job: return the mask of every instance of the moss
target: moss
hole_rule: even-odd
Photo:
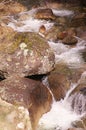
[[[29,32],[21,33],[14,33],[14,31],[12,35],[10,34],[5,37],[5,39],[3,39],[3,45],[1,42],[0,47],[0,51],[3,52],[10,54],[14,53],[17,49],[21,43],[25,43],[27,45],[27,49],[32,50],[38,55],[44,56],[45,50],[49,48],[48,44],[47,44],[46,40],[45,40],[40,36],[38,34]]]

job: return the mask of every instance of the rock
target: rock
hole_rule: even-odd
[[[64,30],[65,29],[61,26],[54,25],[54,26],[49,29],[45,34],[45,38],[48,40],[56,42],[59,40],[57,39],[61,39],[64,38],[64,37],[66,33]]]
[[[86,26],[86,13],[78,13],[78,14],[74,16],[70,22],[70,26],[75,27]]]
[[[67,17],[63,17],[57,16],[56,20],[54,20],[58,23],[56,24],[64,25],[62,26],[67,25],[67,27],[69,23],[69,19]]]
[[[46,30],[46,29],[44,25],[42,25],[39,29],[39,33],[45,34]]]
[[[50,20],[48,19],[54,20],[55,18],[55,17],[51,9],[50,8],[46,8],[44,9],[38,9],[34,16],[34,18],[39,19],[43,19]]]
[[[16,74],[18,74],[23,77],[26,76],[38,74],[44,74],[50,72],[54,67],[54,55],[51,49],[45,40],[39,35],[35,33],[29,32],[25,33],[21,33],[13,32],[13,34],[10,30],[11,33],[6,32],[5,35],[1,36],[2,38],[0,40],[0,62],[1,60],[0,66],[0,70],[4,73],[8,74],[3,76],[6,77],[15,73]],[[3,41],[3,45],[2,43]]]
[[[63,44],[70,45],[74,45],[78,42],[77,38],[74,37],[70,35],[67,35],[62,41]]]
[[[4,24],[1,23],[0,26],[0,43],[4,41],[2,41],[3,39],[6,40],[6,37],[9,36],[14,33],[15,34],[14,30],[12,28],[8,27]]]
[[[86,26],[81,26],[76,29],[77,31],[77,36],[82,39],[85,40],[86,40]]]
[[[26,14],[24,11],[23,13],[14,15],[14,18],[19,21],[22,22],[20,21],[28,20],[30,17],[30,13],[29,15],[26,11]]]
[[[10,15],[16,14],[27,10],[26,7],[25,7],[21,4],[17,2],[9,1],[7,2],[1,2],[0,5],[0,17]]]
[[[51,72],[49,76],[48,75],[49,86],[53,94],[55,99],[57,100],[61,100],[60,99],[65,97],[67,91],[70,85],[70,82],[69,77],[67,77],[70,73],[69,69],[66,67],[62,65],[63,66],[59,65],[56,65],[55,70]]]
[[[85,50],[82,54],[83,57],[85,62],[86,62],[86,48]]]
[[[48,77],[49,86],[53,94],[55,99],[57,100],[61,100],[60,99],[65,97],[67,91],[70,89],[71,83],[77,83],[80,78],[82,74],[85,70],[86,68],[84,70],[83,68],[79,69],[68,68],[66,65],[58,64],[57,64],[55,68],[56,69],[52,71]]]
[[[75,128],[77,127],[73,128],[69,128],[68,130],[84,130],[86,129],[80,128]]]
[[[4,80],[0,82],[0,95],[1,99],[3,99],[5,101],[14,105],[14,107],[18,106],[22,106],[28,109],[31,121],[32,127],[34,129],[36,128],[39,120],[42,115],[43,114],[48,111],[49,111],[49,110],[51,106],[52,101],[52,97],[50,93],[47,88],[48,87],[46,87],[39,81],[34,80],[27,78],[22,78],[16,75],[12,76],[14,77],[9,77],[9,78]]]
[[[0,130],[18,130],[22,129],[23,130],[32,130],[31,125],[31,123],[28,110],[22,106],[16,106],[6,102],[4,100],[0,99]]]
[[[76,28],[69,28],[67,29],[68,35],[74,36],[77,36],[77,32]]]

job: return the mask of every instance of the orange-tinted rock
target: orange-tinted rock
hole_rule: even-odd
[[[45,26],[43,25],[39,28],[39,32],[43,34],[45,34],[46,30]]]
[[[38,9],[37,12],[36,12],[34,17],[38,19],[44,19],[48,20],[49,19],[54,20],[55,18],[55,17],[51,9],[47,8],[43,9]]]
[[[39,81],[36,81],[31,79],[18,77],[19,76],[12,76],[14,77],[9,77],[9,78],[4,80],[0,82],[0,95],[1,99],[2,99],[16,106],[16,105],[18,106],[22,106],[26,107],[29,111],[30,116],[33,129],[35,129],[39,120],[42,115],[43,114],[49,110],[51,105],[52,99],[52,97],[50,93],[46,87]]]

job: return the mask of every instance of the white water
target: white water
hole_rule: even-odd
[[[75,113],[71,107],[71,102],[68,101],[68,98],[71,92],[78,84],[73,84],[71,88],[68,92],[65,98],[64,99],[57,102],[54,100],[53,101],[52,107],[50,111],[42,116],[42,117],[39,122],[39,129],[59,129],[66,130],[71,127],[73,122],[81,120],[82,115],[83,117],[83,113],[81,114],[77,114],[76,111]],[[68,47],[70,46],[65,45],[59,41],[60,42],[56,43],[48,41],[48,42],[55,54],[55,59],[56,63],[64,63],[71,67],[80,67],[83,63],[84,65],[84,61],[81,55],[82,51],[85,49],[86,42],[78,38],[78,42],[76,46],[72,48]],[[34,32],[38,32],[41,25],[44,25],[46,28],[47,29],[51,28],[53,25],[54,24],[49,21],[35,19],[30,15],[33,15],[35,11],[36,10],[32,10],[28,12],[24,12],[28,14],[28,19],[20,21],[21,20],[16,19],[13,17],[11,22],[7,25],[13,28],[15,30],[19,32],[29,32],[27,31]],[[63,11],[57,10],[53,10],[54,14],[60,16],[68,16],[73,15],[73,13],[72,11],[64,10]],[[18,14],[21,15],[23,14]]]
[[[66,16],[70,16],[74,14],[74,12],[69,10],[62,10],[52,9],[53,13],[57,16],[62,16],[60,17]]]
[[[51,47],[54,51],[55,55],[55,59],[56,63],[64,63],[70,66],[71,67],[80,67],[83,63],[84,65],[84,61],[81,54],[82,52],[85,48],[85,46],[86,42],[82,40],[81,42],[80,40],[74,48],[68,48],[70,47],[61,43],[56,43],[48,41],[50,42],[48,42]]]
[[[51,47],[54,51],[55,55],[55,59],[56,63],[64,63],[72,67],[78,67],[76,66],[80,67],[84,62],[83,58],[82,57],[81,53],[85,48],[86,42],[78,38],[78,42],[76,46],[77,47],[71,48],[69,46],[65,45],[59,41],[58,43],[50,42],[50,41],[48,42]],[[46,30],[50,29],[53,25],[54,23],[49,21],[43,20],[34,19],[33,17],[35,12],[36,12],[36,9],[32,9],[32,10],[18,14],[18,18],[16,20],[16,17],[10,17],[11,21],[12,22],[9,22],[8,26],[12,27],[15,30],[19,32],[39,32],[39,29],[41,25],[44,25],[46,28]],[[73,13],[72,11],[64,10],[54,10],[52,11],[56,14],[59,14],[59,16],[66,15],[64,16],[72,15]],[[21,17],[19,17],[24,15],[28,15],[27,16],[25,20],[21,20]],[[43,36],[43,35],[39,33],[39,34]]]
[[[18,14],[18,17],[20,18],[16,19],[16,17],[11,16],[13,17],[9,17],[11,18],[11,22],[9,22],[8,26],[13,28],[15,31],[22,32],[38,32],[41,25],[44,25],[46,27],[46,31],[47,30],[53,26],[53,23],[49,21],[42,20],[34,19],[34,17],[33,17],[36,11],[36,9],[33,9],[27,12],[25,12]],[[26,19],[23,19],[23,15],[26,15]],[[21,17],[22,15],[22,19]]]
[[[52,105],[52,107],[50,111],[42,116],[39,122],[39,123],[38,127],[39,126],[38,130],[43,129],[45,129],[50,130],[48,129],[55,130],[53,129],[60,130],[58,129],[64,130],[68,130],[66,129],[74,127],[72,125],[72,124],[77,121],[83,121],[81,120],[83,116],[84,117],[86,113],[85,114],[83,109],[83,112],[79,114],[75,111],[72,109],[70,99],[69,101],[69,97],[72,91],[76,88],[78,84],[72,84],[71,88],[66,95],[66,97],[65,98],[61,100],[56,102],[55,99]],[[86,102],[84,98],[84,95],[82,100],[84,104],[82,106],[84,110],[86,103]],[[79,100],[81,100],[80,97]],[[78,105],[77,108],[78,110]]]

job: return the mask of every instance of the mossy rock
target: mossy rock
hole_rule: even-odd
[[[23,76],[25,76],[37,74],[44,74],[50,72],[54,67],[54,55],[51,49],[48,44],[44,38],[37,34],[32,32],[20,33],[15,32],[11,32],[6,34],[0,38],[0,61],[1,59],[0,65],[0,69],[2,72],[6,72],[9,75],[13,75],[11,74],[17,73]]]

